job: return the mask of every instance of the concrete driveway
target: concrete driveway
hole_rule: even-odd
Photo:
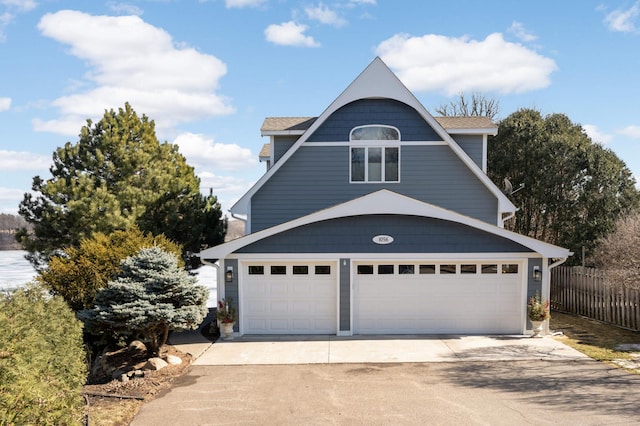
[[[551,360],[564,360],[585,359],[585,355],[551,338],[533,338],[526,336],[429,336],[413,335],[395,336],[359,336],[347,337],[325,336],[249,336],[227,341],[221,340],[207,347],[197,358],[194,365],[273,365],[277,364],[370,363],[480,361],[506,361],[546,359]]]
[[[201,343],[201,354],[186,375],[177,380],[171,390],[143,406],[131,425],[386,425],[391,424],[414,425],[461,425],[565,424],[569,425],[636,424],[640,423],[640,404],[636,401],[640,387],[640,376],[594,361],[551,338],[536,339],[519,336],[451,336],[447,337],[407,336],[377,336],[373,338],[338,338],[331,337],[265,339],[245,338],[233,342]]]

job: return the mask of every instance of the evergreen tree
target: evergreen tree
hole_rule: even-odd
[[[635,181],[629,169],[611,150],[592,142],[580,125],[572,123],[565,114],[553,114],[543,117],[539,110],[521,109],[500,122],[498,134],[488,141],[488,174],[496,184],[502,186],[503,180],[508,177],[514,186],[524,184],[524,188],[509,195],[520,210],[513,219],[504,225],[519,233],[565,247],[578,254],[584,246],[588,256],[595,245],[596,240],[612,230],[618,217],[627,212],[637,209],[640,203],[640,195],[635,187]],[[573,263],[580,262],[580,257],[575,256],[568,262]]]
[[[147,344],[149,355],[157,356],[168,337],[169,331],[178,331],[197,328],[207,315],[208,310],[206,306],[208,291],[206,287],[197,284],[197,279],[178,267],[178,258],[158,247],[142,248],[136,255],[129,257],[122,263],[121,272],[116,279],[107,283],[106,287],[97,293],[94,308],[80,311],[78,316],[85,324],[86,331],[99,336],[115,336],[127,339],[140,338]]]
[[[175,145],[159,142],[155,134],[155,124],[145,116],[139,117],[128,103],[124,109],[106,111],[103,118],[97,124],[88,119],[87,125],[82,127],[77,144],[67,143],[53,153],[53,164],[50,170],[52,177],[46,180],[37,175],[33,179],[32,188],[36,195],[26,193],[19,207],[19,213],[33,228],[33,232],[21,231],[17,237],[29,254],[29,258],[35,267],[43,267],[52,254],[70,247],[77,247],[83,238],[89,238],[97,232],[108,234],[116,230],[125,230],[136,223],[143,232],[151,232],[155,235],[163,234],[182,245],[184,252],[195,252],[224,241],[225,224],[215,195],[203,196],[200,192],[200,181]]]

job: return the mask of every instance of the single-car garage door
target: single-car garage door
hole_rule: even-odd
[[[336,334],[337,275],[336,266],[333,262],[307,263],[258,263],[244,262],[243,267],[243,291],[242,320],[244,324],[244,333],[252,334]]]
[[[439,263],[401,262],[363,262],[354,264],[354,331],[358,334],[390,333],[403,334],[415,334],[522,333],[523,297],[523,266],[518,262],[456,262]]]

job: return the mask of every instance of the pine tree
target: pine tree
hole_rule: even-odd
[[[19,213],[33,229],[19,232],[17,237],[29,254],[28,258],[37,268],[42,268],[52,256],[70,247],[78,247],[80,241],[100,232],[108,235],[115,230],[125,230],[135,224],[144,232],[150,232],[154,235],[164,235],[182,246],[184,252],[197,252],[204,248],[223,242],[227,222],[222,216],[220,205],[214,195],[204,196],[200,191],[200,181],[176,145],[158,141],[155,132],[155,122],[144,115],[140,118],[128,103],[117,111],[106,111],[103,118],[95,123],[90,120],[81,129],[78,142],[74,144],[68,142],[53,153],[53,164],[50,168],[51,177],[47,179],[35,175],[32,185],[33,193],[26,193],[19,207]]]
[[[136,255],[127,258],[122,264],[120,274],[103,289],[97,292],[94,309],[79,311],[79,318],[84,321],[86,330],[95,335],[120,337],[129,340],[140,338],[146,343],[150,356],[157,356],[168,337],[169,332],[197,328],[204,319],[208,311],[206,305],[208,294],[207,288],[197,284],[197,279],[178,267],[178,258],[158,247],[142,248]]]

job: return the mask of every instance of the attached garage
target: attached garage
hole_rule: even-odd
[[[330,262],[276,263],[242,262],[243,280],[242,294],[244,302],[241,309],[241,313],[245,326],[244,332],[248,334],[335,334],[337,330],[337,273],[335,263]]]
[[[492,261],[471,262],[356,262],[353,271],[354,293],[354,334],[392,334],[521,333],[524,301],[523,264],[510,261]]]

